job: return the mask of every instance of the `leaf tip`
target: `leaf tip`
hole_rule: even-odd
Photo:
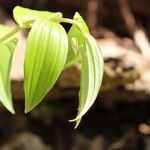
[[[13,114],[14,116],[15,112],[13,109],[8,111],[12,112],[10,113]]]
[[[30,110],[25,108],[24,113],[26,114],[30,112]]]
[[[31,104],[27,102],[27,101],[26,99],[24,112],[26,114],[30,112],[31,110],[32,112],[32,109],[36,107],[38,104],[39,103],[33,104]]]
[[[26,114],[30,112],[34,107],[30,107],[25,104],[25,108],[24,113]]]
[[[15,111],[12,103],[5,103],[2,101],[1,101],[3,105],[10,113],[15,114]]]
[[[78,129],[76,128],[78,127],[80,123],[82,118],[77,119],[76,117],[75,119],[69,120],[69,122],[73,122],[76,121],[76,123],[74,129]]]
[[[14,108],[12,107],[9,108],[5,106],[9,112],[12,112],[10,113],[15,114]]]
[[[25,107],[24,112],[26,114],[28,113],[33,109],[26,104],[28,103],[25,103]]]

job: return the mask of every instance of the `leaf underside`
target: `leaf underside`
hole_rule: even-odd
[[[25,105],[25,111],[26,113],[33,109],[43,98],[45,96],[55,83],[62,71],[65,65],[67,57],[68,47],[68,39],[67,35],[65,31],[61,25],[57,23],[44,20],[40,21],[36,21],[33,25],[28,37],[26,52],[25,56],[24,73],[24,80],[25,100],[26,98]]]
[[[91,35],[87,35],[86,39],[85,40],[85,49],[86,50],[82,51],[82,64],[81,79],[81,83],[79,95],[79,99],[80,101],[78,110],[78,114],[75,120],[77,121],[76,124],[77,127],[82,117],[89,109],[92,106],[96,99],[97,95],[98,95],[102,80],[103,74],[103,60],[102,55],[100,49],[95,40]]]
[[[81,80],[80,84],[79,101],[78,113],[75,119],[69,121],[76,121],[76,125],[75,128],[78,126],[83,116],[89,109],[93,104],[96,99],[97,95],[98,95],[102,80],[103,74],[103,60],[101,52],[99,47],[96,41],[89,33],[87,29],[87,27],[82,18],[77,12],[74,18],[78,19],[82,24],[82,27],[80,23],[80,29],[84,28],[84,32],[82,34],[77,32],[77,28],[76,30],[75,27],[73,33],[78,33],[77,34],[77,35],[74,34],[74,36],[80,39],[82,39],[82,45],[80,50],[79,51],[81,54],[82,63]]]
[[[10,41],[5,43],[0,44],[0,100],[3,105],[12,113],[15,113],[14,110],[12,102],[11,90],[10,83],[10,72],[12,61],[13,53],[16,46],[18,40],[15,38]]]

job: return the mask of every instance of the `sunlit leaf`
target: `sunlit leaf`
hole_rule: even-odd
[[[83,46],[83,38],[80,31],[79,32],[78,28],[75,27],[77,26],[72,26],[70,30],[69,31],[68,35],[69,43],[69,47],[67,59],[65,68],[66,67],[67,68],[73,65],[81,59],[81,55],[80,50]]]
[[[13,39],[9,42],[4,43],[0,44],[0,100],[3,105],[11,112],[14,113],[14,108],[13,108],[11,92],[10,83],[10,72],[12,60],[13,53],[18,40],[16,38],[14,39]]]
[[[82,26],[80,23],[79,29],[80,27],[80,31],[83,34],[79,33],[80,39],[84,39],[84,41],[82,41],[83,47],[81,50],[82,62],[81,81],[80,86],[79,99],[79,103],[78,114],[76,118],[70,121],[76,121],[76,127],[78,126],[83,116],[89,109],[93,104],[99,92],[102,80],[103,74],[103,58],[99,47],[95,39],[88,33],[87,29],[86,28],[86,24],[84,22]],[[82,18],[76,14],[79,21],[82,22],[83,22]],[[82,30],[83,32],[82,28],[86,30],[83,33]],[[81,18],[81,21],[80,20]]]
[[[44,19],[50,20],[48,19],[52,18],[60,18],[62,17],[62,13],[58,12],[54,13],[56,12],[43,11],[33,10],[26,8],[18,6],[16,6],[13,11],[13,15],[16,22],[22,27],[29,27],[30,29],[31,25],[26,22],[33,21],[43,18]]]
[[[77,22],[78,26],[74,25],[71,28],[68,33],[69,43],[69,49],[67,58],[66,67],[67,68],[71,66],[77,62],[81,59],[80,49],[83,48],[84,38],[80,30],[86,34],[89,34],[89,30],[86,24],[81,16],[77,11],[74,16],[74,20]],[[73,42],[75,41],[72,40],[76,40],[75,42],[78,42],[74,44]]]
[[[0,38],[2,38],[5,34],[6,36],[7,32],[11,31],[10,30],[7,26],[1,25],[0,26]]]
[[[85,36],[85,34],[90,34],[88,27],[82,17],[78,12],[76,12],[73,19],[77,22],[79,28]]]
[[[85,50],[82,54],[82,60],[83,62],[82,67],[83,65],[81,76],[81,87],[80,91],[79,98],[81,102],[81,108],[79,105],[79,112],[77,117],[76,118],[77,122],[77,126],[80,121],[80,119],[89,109],[93,104],[99,92],[101,86],[103,75],[103,58],[99,47],[96,41],[91,35],[87,35],[85,41]]]
[[[0,40],[2,38],[12,30],[13,29],[11,29],[8,27],[4,25],[1,25],[0,23]],[[3,42],[4,43],[9,42],[11,39],[16,38],[18,37],[15,35],[12,36]]]
[[[28,37],[27,46],[25,57],[24,74],[24,78],[25,100],[26,98],[25,105],[25,111],[26,113],[33,109],[43,98],[48,92],[52,87],[58,78],[62,71],[65,65],[67,57],[68,47],[68,39],[67,35],[65,31],[61,25],[57,23],[44,20],[40,21],[36,21],[33,25]]]

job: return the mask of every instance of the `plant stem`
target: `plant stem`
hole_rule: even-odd
[[[66,18],[62,18],[61,17],[60,22],[73,24],[77,24],[76,21],[75,21],[72,19]]]
[[[78,24],[75,20],[67,18],[51,18],[50,20],[58,22],[67,23],[74,24],[74,25],[78,26]]]
[[[60,22],[73,24],[74,25],[82,32],[83,32],[80,27],[80,23],[79,25],[75,20],[67,18],[51,18],[52,21]],[[23,28],[19,26],[16,26],[15,28],[3,37],[0,39],[0,43],[1,43],[12,37],[12,36],[18,32]],[[23,24],[27,24],[25,25],[33,23],[34,21],[35,20],[31,20],[26,22]]]
[[[11,37],[22,29],[20,26],[16,26],[15,28],[3,37],[0,39],[0,43],[4,42],[5,41]]]
[[[60,18],[59,21],[65,23],[69,23],[74,25],[80,30],[83,35],[86,35],[87,34],[84,29],[80,22],[72,19],[66,18]],[[82,29],[83,29],[83,30],[82,31]]]

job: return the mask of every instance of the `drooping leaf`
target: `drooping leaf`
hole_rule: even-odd
[[[83,48],[83,38],[80,31],[79,31],[77,27],[73,25],[69,31],[68,34],[69,43],[68,52],[67,59],[66,63],[65,68],[67,68],[73,65],[81,59],[81,56],[80,49]]]
[[[26,113],[33,109],[43,98],[45,96],[55,83],[62,71],[65,65],[67,57],[68,49],[68,38],[66,33],[64,29],[60,24],[54,22],[46,21],[48,20],[44,20],[40,21],[36,21],[33,25],[28,37],[26,52],[25,57],[24,74],[24,78],[25,100],[26,98],[25,105],[25,111]]]
[[[81,81],[81,85],[79,96],[80,103],[79,110],[78,114],[75,120],[77,121],[76,126],[79,124],[80,120],[82,117],[89,109],[93,104],[99,92],[101,86],[103,75],[103,58],[99,47],[96,41],[91,35],[87,35],[85,39],[85,51],[82,52],[82,64]]]
[[[89,30],[86,24],[81,16],[77,11],[74,16],[74,20],[77,22],[78,26],[74,25],[71,28],[68,33],[69,43],[69,49],[67,58],[66,67],[67,68],[71,66],[77,62],[81,59],[80,49],[84,48],[83,47],[84,39],[82,34],[80,30],[83,30],[81,31],[85,33],[83,34],[89,34]],[[74,40],[76,41],[73,41]],[[76,43],[73,43],[74,42]]]
[[[102,80],[103,74],[103,58],[99,47],[96,41],[88,32],[86,28],[87,27],[82,18],[76,13],[75,17],[83,24],[80,24],[79,28],[81,33],[77,33],[80,37],[80,39],[84,39],[82,42],[83,48],[81,49],[82,63],[81,79],[79,97],[79,103],[78,114],[76,118],[70,121],[76,121],[76,127],[78,126],[83,116],[89,109],[93,104],[96,99],[97,95],[98,95]],[[84,31],[84,32],[81,31],[85,30]]]
[[[30,21],[34,21],[42,18],[45,19],[50,20],[48,19],[55,18],[60,18],[62,17],[62,13],[58,12],[54,12],[44,11],[33,10],[26,8],[18,6],[16,6],[13,11],[13,15],[15,20],[21,27],[25,27],[30,28],[31,26],[30,24],[26,24],[26,22]]]
[[[18,40],[15,38],[13,39],[9,42],[4,43],[0,44],[0,100],[3,105],[12,113],[15,113],[14,110],[12,102],[11,90],[10,85],[10,72],[12,60],[14,50]]]

